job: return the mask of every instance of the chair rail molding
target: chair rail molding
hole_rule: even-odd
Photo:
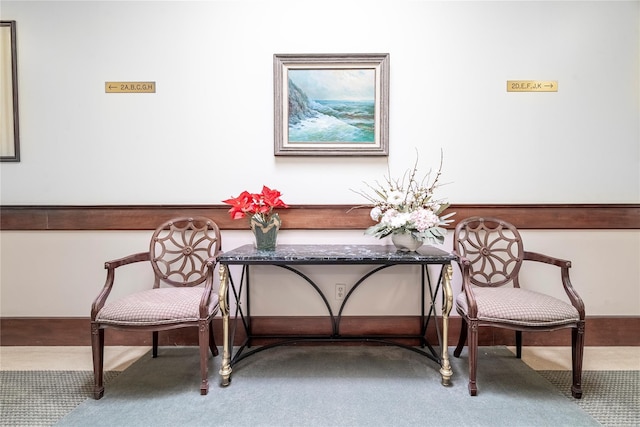
[[[206,216],[214,220],[222,230],[240,230],[248,228],[244,222],[231,220],[227,205],[98,205],[76,206],[50,205],[0,205],[0,230],[154,230],[157,224],[175,216]],[[453,204],[447,211],[456,212],[454,219],[475,216],[490,216],[499,217],[512,223],[521,229],[600,229],[604,230],[621,229],[640,229],[640,204]],[[313,230],[333,230],[364,229],[373,224],[367,208],[359,208],[349,205],[294,205],[279,211],[283,224],[282,229]]]

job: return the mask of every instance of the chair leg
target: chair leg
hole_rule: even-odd
[[[458,343],[453,353],[455,357],[459,357],[466,341],[467,337],[467,330],[468,326],[466,321],[463,317],[461,327]]]
[[[158,352],[158,347],[159,335],[158,331],[153,331],[152,334],[152,356],[153,358],[157,358]]]
[[[213,330],[213,319],[209,324],[209,347],[213,356],[216,357],[219,353],[215,340]]]
[[[208,392],[209,387],[208,380],[208,358],[209,346],[210,322],[204,321],[199,321],[199,341],[200,359],[201,377],[200,394],[205,396]]]
[[[522,352],[522,331],[517,331],[515,332],[516,342],[516,357],[521,360]]]
[[[469,374],[469,381],[468,388],[470,396],[476,396],[477,394],[476,374],[477,368],[477,358],[478,336],[478,326],[476,321],[470,321],[468,324],[468,340]]]
[[[585,326],[584,321],[578,323],[577,327],[572,329],[572,368],[573,380],[571,389],[573,398],[580,399],[582,396],[582,386],[581,382],[584,347],[584,328]]]
[[[91,324],[91,338],[94,375],[94,399],[98,400],[102,398],[104,394],[103,375],[104,345],[104,329],[100,328],[98,324]]]

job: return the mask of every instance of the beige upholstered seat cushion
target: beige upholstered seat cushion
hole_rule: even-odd
[[[104,324],[137,326],[179,323],[191,321],[196,321],[200,318],[199,306],[203,291],[203,287],[188,287],[186,288],[164,288],[148,290],[137,292],[110,303],[105,304],[96,317],[96,321]],[[218,309],[218,295],[212,291],[209,309],[209,313],[214,314]]]
[[[489,288],[473,287],[472,290],[475,296],[478,309],[478,320],[507,323],[524,326],[549,326],[570,324],[579,321],[578,311],[571,305],[551,296],[527,290],[509,287],[495,288]],[[467,314],[467,304],[466,295],[462,291],[455,300],[459,312]]]

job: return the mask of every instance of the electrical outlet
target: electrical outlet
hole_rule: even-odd
[[[344,284],[337,283],[335,286],[335,299],[338,300],[344,300],[344,299],[346,295],[346,285]]]

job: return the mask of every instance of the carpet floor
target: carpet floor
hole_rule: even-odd
[[[437,425],[476,426],[543,426],[638,425],[637,412],[629,411],[629,406],[637,406],[637,372],[610,381],[611,371],[592,381],[590,371],[584,372],[585,396],[580,402],[568,397],[571,376],[565,371],[547,371],[540,375],[516,358],[504,347],[481,348],[478,375],[479,396],[468,397],[466,384],[467,358],[451,359],[454,371],[453,386],[445,388],[439,383],[438,365],[412,352],[393,347],[349,347],[279,347],[246,359],[235,366],[231,385],[226,388],[217,387],[220,357],[210,360],[211,389],[208,396],[199,396],[198,351],[193,348],[162,348],[157,359],[145,356],[121,374],[114,372],[105,373],[106,385],[105,397],[98,402],[90,398],[93,380],[91,371],[0,371],[1,425],[22,426],[58,425],[65,426],[162,426],[166,425],[303,426]],[[627,400],[620,400],[620,387],[635,387],[636,392],[629,392]],[[585,406],[593,386],[602,391]],[[625,417],[607,418],[613,408],[620,413],[627,411]]]
[[[640,426],[640,371],[583,371],[582,384],[585,392],[582,398],[574,402],[597,420],[604,426]],[[571,371],[536,371],[560,390],[570,399],[571,393],[567,386],[571,381]]]
[[[21,426],[25,427],[50,426],[73,410],[91,395],[93,390],[93,371],[68,371],[0,371],[0,427]],[[105,382],[108,384],[121,373],[113,371],[104,372]]]

